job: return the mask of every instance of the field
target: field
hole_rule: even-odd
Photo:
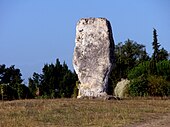
[[[71,127],[84,127],[88,126],[93,127],[137,127],[135,126],[145,127],[143,126],[150,122],[153,123],[164,120],[168,123],[161,123],[161,125],[165,124],[170,125],[169,121],[166,121],[166,118],[170,118],[170,99],[151,98],[147,99],[139,98],[134,99],[118,100],[89,100],[67,99],[55,99],[43,100],[39,99],[31,100],[22,100],[12,101],[0,102],[0,127]],[[160,126],[159,123],[156,124]]]

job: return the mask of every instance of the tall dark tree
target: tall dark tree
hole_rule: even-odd
[[[153,29],[153,43],[152,41],[153,51],[154,49],[152,57],[153,61],[158,62],[159,58],[158,57],[160,44],[159,43],[157,37],[158,36],[157,33],[156,29]]]
[[[158,36],[157,33],[156,29],[153,29],[153,40],[152,44],[153,48],[152,60],[150,62],[150,73],[153,75],[157,75],[157,71],[156,64],[161,61],[166,60],[168,60],[168,52],[163,48],[159,49],[161,45],[159,44],[157,36]]]
[[[52,98],[63,97],[71,97],[72,93],[73,95],[75,85],[76,85],[77,78],[76,74],[69,70],[67,64],[64,62],[62,65],[59,60],[60,59],[57,59],[55,64],[45,64],[42,70],[43,73],[40,75],[38,74],[37,76],[35,75],[32,76],[34,77],[29,79],[29,84],[30,84],[29,88],[31,88],[34,94],[33,94],[35,97],[36,86],[37,86],[36,84],[37,80],[38,80],[40,95],[44,97]],[[38,78],[35,78],[36,77]]]

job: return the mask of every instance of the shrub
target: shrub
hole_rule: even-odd
[[[170,96],[170,83],[169,81],[165,81],[167,80],[162,76],[150,75],[146,76],[142,75],[143,76],[139,76],[139,77],[132,80],[131,81],[129,85],[128,92],[129,90],[129,95],[132,96]]]
[[[169,80],[170,82],[170,61],[166,60],[162,61],[161,61],[156,64],[157,68],[157,73],[158,75],[163,76],[167,79],[165,80]]]
[[[148,96],[149,92],[148,94],[148,81],[146,75],[143,75],[139,76],[140,77],[134,79],[130,81],[129,88],[128,87],[129,95],[132,96]]]
[[[170,79],[170,61],[166,60],[163,61],[159,61],[161,62],[156,63],[156,67],[154,68],[157,70],[151,70],[155,67],[152,66],[154,66],[152,61],[147,61],[142,63],[135,67],[131,70],[129,71],[128,76],[129,79],[133,79],[142,75],[143,74],[148,74],[146,75],[150,74],[154,74],[150,72],[154,72],[155,71],[157,75],[165,77],[166,79]]]
[[[170,95],[170,82],[166,81],[163,76],[154,76],[156,75],[152,76],[150,76],[152,75],[148,76],[148,85],[149,89],[148,89],[150,96],[166,96]]]
[[[128,73],[128,77],[131,81],[130,85],[129,86],[129,94],[132,96],[147,96],[145,95],[154,96],[169,96],[170,94],[170,61],[166,60],[162,61],[161,61],[155,64],[156,66],[154,70],[153,71],[154,66],[153,61],[150,61],[144,62],[140,64],[134,68]]]
[[[147,75],[149,72],[149,61],[145,61],[147,62],[144,62],[133,68],[128,74],[128,79],[133,79],[138,77],[142,75]]]

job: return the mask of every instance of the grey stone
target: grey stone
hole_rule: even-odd
[[[77,23],[76,32],[75,46],[73,60],[73,66],[80,82],[78,89],[79,89],[79,93],[78,98],[85,97],[85,96],[90,97],[102,97],[107,95],[106,90],[107,92],[108,78],[109,74],[112,68],[114,61],[114,44],[110,22],[107,19],[103,18],[83,18]]]
[[[114,91],[115,96],[121,99],[122,99],[128,96],[127,91],[128,93],[128,86],[130,82],[128,79],[120,79],[122,80],[117,83],[115,88]]]

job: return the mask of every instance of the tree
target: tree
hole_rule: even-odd
[[[22,83],[23,81],[22,77],[21,79],[22,73],[21,75],[20,69],[14,67],[16,66],[13,65],[9,67],[7,67],[3,64],[4,65],[0,65],[0,84],[5,84],[4,89],[5,89],[4,94],[8,97],[6,98],[10,100],[14,99],[18,99],[27,98],[29,95],[29,91],[26,86]]]
[[[157,35],[158,37],[157,32],[155,28],[153,31],[153,43],[152,44],[154,52],[153,53],[152,58],[156,63],[163,60],[167,60],[168,59],[168,55],[169,55],[167,51],[163,48],[159,49],[161,45],[159,43],[157,37]]]
[[[161,48],[158,54],[158,59],[159,61],[168,60],[168,55],[169,57],[168,51],[167,51],[163,48]]]
[[[129,39],[123,43],[125,44],[121,43],[121,42],[116,45],[115,50],[116,67],[115,69],[114,68],[114,72],[115,70],[116,69],[117,72],[116,72],[119,77],[119,79],[122,78],[126,78],[127,76],[128,71],[129,71],[134,67],[143,61],[149,60],[149,57],[146,52],[145,46],[141,44],[137,44],[139,43],[133,41]]]
[[[153,29],[153,40],[152,44],[154,52],[153,53],[152,57],[153,61],[157,62],[159,60],[158,57],[160,44],[158,42],[157,35],[158,37],[156,29]]]
[[[35,84],[38,84],[40,93],[42,97],[54,98],[67,97],[71,97],[74,91],[74,88],[76,84],[77,79],[77,75],[73,72],[69,70],[67,65],[64,61],[62,65],[59,60],[60,59],[57,59],[55,64],[45,64],[42,70],[43,73],[41,75],[36,73],[33,74],[33,78],[30,78],[29,81],[29,87],[32,92],[35,98],[35,93],[37,85]]]
[[[43,76],[39,74],[34,72],[32,78],[29,78],[28,80],[29,82],[28,87],[30,91],[31,95],[32,99],[33,98],[40,95],[40,90],[38,94],[37,92],[41,86],[42,77]]]
[[[150,71],[152,75],[157,75],[157,71],[156,64],[161,61],[166,60],[168,60],[168,52],[163,48],[159,49],[160,45],[158,42],[157,35],[158,37],[157,32],[155,28],[153,31],[153,44],[152,42],[153,50],[152,59],[150,63],[150,70],[152,71]]]
[[[144,61],[146,61],[150,59],[146,51],[145,46],[129,39],[123,43],[122,42],[118,43],[115,47],[115,60],[116,64],[111,73],[109,78],[108,85],[108,92],[109,94],[113,93],[113,90],[117,82],[121,80],[121,78],[127,78],[128,72],[133,68]]]

